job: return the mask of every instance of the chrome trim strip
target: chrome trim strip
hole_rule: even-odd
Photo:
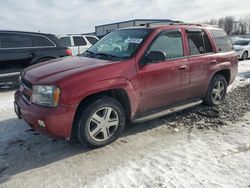
[[[200,101],[193,102],[186,104],[175,107],[169,109],[154,113],[155,114],[151,114],[147,116],[142,117],[132,120],[133,123],[140,123],[146,121],[147,121],[161,117],[178,111],[184,110],[184,109],[196,106],[202,103],[202,100],[198,100]]]
[[[19,75],[21,73],[19,72],[13,72],[11,73],[6,73],[0,74],[0,78],[3,77],[10,76]]]

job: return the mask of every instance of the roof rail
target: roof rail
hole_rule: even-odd
[[[189,25],[202,26],[202,24],[194,23],[187,23],[181,22],[183,23],[178,23],[172,22],[174,23],[170,23],[170,25]]]
[[[156,22],[158,21],[154,22],[150,22],[143,24],[138,25],[140,26],[144,26],[149,27],[153,26],[166,25],[171,25],[173,23],[184,23],[181,21],[162,21]]]

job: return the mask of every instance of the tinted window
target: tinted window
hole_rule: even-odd
[[[18,34],[4,33],[0,33],[0,48],[17,48],[28,47],[32,47],[32,41],[30,37],[30,36],[23,34]]]
[[[49,40],[45,37],[43,36],[39,36],[33,35],[32,37],[36,44],[36,46],[43,47],[47,47],[54,46],[54,44]]]
[[[233,50],[233,46],[231,42],[231,41],[227,35],[223,30],[218,30],[213,29],[209,30],[215,41],[217,47],[220,52],[226,52],[231,51]]]
[[[73,37],[74,45],[75,46],[82,46],[86,45],[86,42],[83,37]]]
[[[70,47],[71,46],[71,42],[70,37],[63,37],[59,38],[60,40],[65,46]]]
[[[93,45],[94,44],[98,41],[96,38],[88,36],[86,36],[87,40]]]
[[[250,44],[250,41],[246,40],[240,40],[238,41],[237,41],[233,44],[236,45],[246,46]]]
[[[166,55],[166,59],[169,59],[183,57],[183,47],[181,33],[178,31],[169,31],[171,32],[167,32],[160,34],[152,44],[150,47],[149,52],[152,51],[160,51],[165,53]]]
[[[189,45],[190,53],[190,55],[194,55],[201,54],[205,53],[205,49],[203,41],[202,34],[200,31],[188,31],[187,33]]]
[[[202,34],[205,45],[205,49],[206,53],[210,53],[213,52],[213,48],[212,47],[211,42],[207,34],[203,31],[202,30]]]

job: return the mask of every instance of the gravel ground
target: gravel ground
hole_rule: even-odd
[[[115,142],[102,148],[91,150],[84,148],[77,144],[69,144],[62,140],[56,140],[33,131],[22,121],[16,118],[13,109],[13,91],[1,92],[0,94],[0,187],[85,187],[211,187],[250,187],[249,173],[250,169],[250,93],[250,61],[240,63],[238,78],[230,88],[224,104],[215,108],[219,113],[219,117],[205,117],[198,112],[209,108],[203,105],[161,118],[140,124],[128,125],[122,137]]]

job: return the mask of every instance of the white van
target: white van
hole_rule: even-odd
[[[84,52],[88,49],[95,43],[99,40],[96,36],[90,35],[69,35],[65,36],[59,37],[60,41],[66,46],[71,49],[72,53],[72,55],[76,55],[80,54]]]

